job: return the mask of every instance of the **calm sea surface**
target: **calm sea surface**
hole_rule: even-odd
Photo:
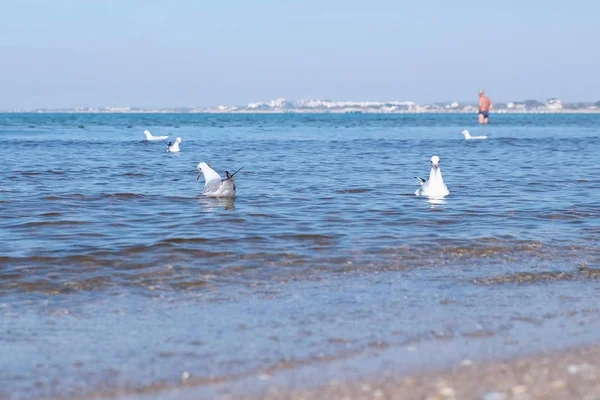
[[[600,178],[597,173],[600,150],[600,115],[492,115],[490,126],[478,126],[473,115],[112,115],[0,114],[0,136],[4,145],[0,173],[0,399],[115,397],[175,398],[224,396],[274,384],[288,386],[314,384],[330,378],[348,378],[386,371],[411,371],[450,364],[465,357],[493,358],[597,342],[600,338],[600,245]],[[246,167],[235,177],[239,196],[234,200],[203,199],[195,165],[203,160],[220,173]],[[437,154],[450,195],[440,202],[414,196],[418,183],[414,176],[428,176],[430,156]],[[181,154],[166,153],[165,142],[144,142],[144,128],[159,136],[182,137]],[[460,133],[465,128],[473,135],[489,135],[488,141],[465,141]]]

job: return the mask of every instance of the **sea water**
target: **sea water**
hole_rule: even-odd
[[[280,385],[301,385],[374,373],[384,368],[406,372],[454,362],[462,357],[493,358],[597,342],[599,338],[600,180],[596,171],[600,152],[600,115],[492,115],[489,126],[478,126],[474,114],[373,115],[35,114],[0,114],[0,136],[4,145],[0,173],[0,398],[12,399],[132,396],[136,393],[163,399],[174,389],[194,388],[218,397],[220,390],[246,392],[280,375]],[[245,167],[236,177],[236,199],[204,199],[196,165],[203,160],[221,174]],[[428,177],[432,155],[437,155],[450,195],[441,201],[414,196],[418,176]],[[145,142],[143,131],[182,138],[181,154],[166,153],[166,142]],[[460,133],[465,128],[473,135],[488,135],[488,140],[466,141]]]

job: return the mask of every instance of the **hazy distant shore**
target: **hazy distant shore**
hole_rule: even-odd
[[[450,110],[414,111],[396,111],[392,112],[372,111],[347,111],[325,110],[250,110],[228,111],[206,110],[197,111],[189,110],[165,109],[132,110],[126,111],[122,110],[118,111],[104,110],[84,110],[86,111],[57,109],[57,110],[12,111],[0,111],[0,113],[13,114],[109,114],[389,114],[415,115],[420,114],[477,114],[477,112],[470,111]],[[580,110],[502,110],[492,111],[490,115],[499,114],[600,114],[600,109],[582,109]]]
[[[340,101],[307,99],[303,100],[290,100],[281,98],[264,102],[255,102],[242,105],[190,106],[156,107],[112,106],[93,107],[41,108],[14,110],[8,110],[4,112],[47,113],[193,113],[216,114],[365,114],[436,114],[442,113],[478,114],[478,104],[462,103],[456,101],[419,104],[413,101]],[[535,100],[500,102],[493,104],[492,113],[538,114],[549,113],[557,114],[586,113],[600,113],[600,102],[575,102],[563,103],[560,99],[552,98],[542,102]]]

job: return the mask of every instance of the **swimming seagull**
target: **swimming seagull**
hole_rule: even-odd
[[[233,173],[225,170],[226,178],[224,179],[215,171],[204,162],[200,162],[197,167],[200,173],[198,175],[197,180],[199,180],[201,174],[203,174],[205,179],[205,184],[203,192],[203,195],[210,197],[229,198],[235,197],[236,193],[236,188],[234,176],[236,174],[245,167],[242,167]]]
[[[179,144],[180,144],[182,140],[181,139],[180,137],[177,137],[175,141],[176,142],[169,142],[167,145],[167,152],[180,152]]]
[[[463,130],[461,133],[464,135],[466,140],[484,139],[487,139],[487,136],[471,136],[468,130]]]
[[[439,166],[440,160],[438,156],[433,156],[431,159],[431,165],[432,165],[430,173],[429,178],[427,179],[416,177],[421,183],[420,188],[416,190],[415,195],[420,196],[425,196],[429,197],[440,198],[450,194],[443,180],[441,170]]]
[[[149,130],[145,130],[144,132],[147,141],[154,141],[165,140],[169,137],[167,136],[153,136],[150,132]]]

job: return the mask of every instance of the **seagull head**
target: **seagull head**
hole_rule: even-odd
[[[207,163],[203,162],[200,162],[197,166],[198,171],[203,172],[203,169],[206,169],[208,167]]]
[[[210,167],[204,162],[200,162],[197,166],[197,168],[199,172],[197,178],[197,180],[199,180],[200,176],[204,174]]]
[[[181,143],[182,139],[179,137],[177,137],[176,140],[177,143]]]
[[[432,156],[431,159],[431,163],[433,168],[437,169],[439,166],[440,158],[437,156]]]

